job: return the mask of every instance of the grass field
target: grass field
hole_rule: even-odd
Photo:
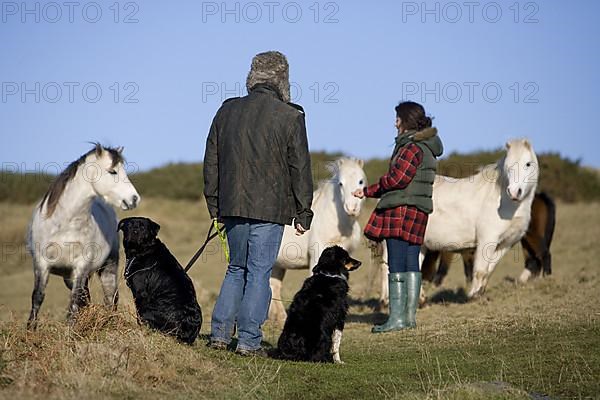
[[[30,305],[32,278],[30,260],[24,249],[25,230],[32,206],[0,204],[0,241],[2,248],[0,271],[0,398],[172,398],[262,398],[285,399],[316,398],[507,398],[600,398],[600,248],[600,204],[558,204],[557,226],[553,246],[553,276],[521,286],[514,283],[522,269],[523,261],[519,247],[510,252],[497,267],[484,298],[474,302],[462,304],[462,266],[454,265],[443,287],[427,289],[436,302],[419,311],[417,330],[372,336],[370,326],[385,316],[375,311],[377,293],[366,247],[354,254],[364,265],[350,277],[352,306],[341,349],[344,365],[319,365],[241,358],[230,352],[213,351],[205,347],[211,312],[226,265],[215,241],[191,271],[204,315],[201,337],[192,348],[136,325],[131,296],[121,277],[121,301],[118,313],[110,313],[95,305],[84,312],[73,330],[64,324],[68,293],[60,278],[51,276],[38,331],[29,334],[24,328]],[[146,215],[161,223],[160,237],[183,264],[189,259],[204,238],[209,223],[204,203],[145,198],[140,208],[128,215]],[[290,271],[286,277],[282,297],[290,300],[306,276],[306,271]],[[266,345],[275,345],[281,328],[268,323],[264,328]],[[92,302],[100,303],[98,280],[92,282]]]

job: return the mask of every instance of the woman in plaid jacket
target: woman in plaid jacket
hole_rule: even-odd
[[[436,169],[437,159],[443,152],[442,142],[437,134],[437,129],[432,127],[431,118],[427,117],[422,105],[412,102],[402,102],[396,108],[396,127],[398,131],[395,148],[391,158],[389,171],[380,178],[378,182],[353,193],[357,198],[368,197],[380,199],[365,228],[364,233],[369,239],[377,241],[386,240],[389,270],[389,318],[384,324],[375,326],[372,331],[377,333],[416,327],[416,309],[418,305],[421,282],[421,275],[419,267],[419,254],[429,215],[433,211],[432,196],[432,189]]]

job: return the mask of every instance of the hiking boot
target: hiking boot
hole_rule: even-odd
[[[216,340],[212,340],[208,343],[208,347],[215,350],[226,350],[228,346],[228,344],[222,341]]]
[[[262,348],[260,348],[253,350],[246,349],[242,348],[237,348],[239,349],[236,349],[235,353],[243,357],[261,357],[265,358],[269,356],[268,355],[266,351]]]

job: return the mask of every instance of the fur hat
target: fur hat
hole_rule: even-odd
[[[249,93],[258,84],[267,84],[273,87],[279,94],[284,102],[290,102],[289,66],[285,55],[277,51],[268,51],[256,55],[252,60],[251,68],[246,81],[246,86]]]

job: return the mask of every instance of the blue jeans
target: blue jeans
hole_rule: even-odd
[[[262,336],[261,326],[266,320],[271,299],[271,291],[269,281],[273,265],[277,256],[283,235],[284,225],[239,217],[229,217],[224,219],[230,253],[230,263],[228,267],[213,311],[211,323],[211,340],[230,344],[236,320],[238,331],[238,349],[255,350],[260,348]]]
[[[389,273],[418,272],[420,271],[419,264],[420,245],[413,245],[401,239],[386,238],[386,242],[388,253],[388,257]]]

